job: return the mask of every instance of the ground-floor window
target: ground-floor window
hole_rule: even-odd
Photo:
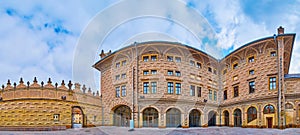
[[[131,110],[128,106],[124,105],[118,107],[114,110],[113,119],[114,117],[113,124],[115,126],[128,126],[130,125],[129,121],[130,123],[131,115]]]
[[[143,127],[158,127],[158,111],[154,108],[146,108],[143,112]]]
[[[181,125],[181,114],[180,110],[179,110],[175,108],[173,108],[169,109],[166,113],[166,126],[169,127],[180,127]]]

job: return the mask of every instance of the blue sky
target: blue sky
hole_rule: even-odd
[[[109,10],[121,1],[115,0],[108,0],[104,1],[94,0],[66,0],[62,1],[56,0],[27,0],[23,1],[13,0],[1,0],[0,5],[0,44],[1,48],[0,59],[0,84],[6,84],[8,78],[13,82],[18,82],[21,76],[27,81],[32,81],[36,75],[39,81],[46,81],[50,76],[54,82],[73,80],[73,66],[74,56],[78,42],[81,37],[83,32],[90,24],[93,19]],[[177,2],[161,1],[155,10],[157,12],[164,12],[164,17],[158,17],[148,16],[125,21],[114,27],[110,32],[106,33],[105,39],[99,43],[98,52],[102,49],[109,50],[107,49],[115,50],[127,45],[134,41],[153,40],[166,40],[175,41],[190,45],[199,49],[204,50],[208,47],[204,45],[203,40],[199,41],[196,35],[202,31],[191,31],[179,22],[174,21],[174,18],[186,17],[182,14],[173,12],[168,6],[177,6],[173,3],[179,2],[185,6],[185,12],[197,12],[203,22],[209,24],[211,30],[218,41],[215,45],[221,52],[223,56],[244,44],[263,37],[271,36],[276,33],[278,26],[283,26],[286,33],[300,33],[300,0],[291,0],[284,2],[277,0],[266,0],[262,1],[244,0],[240,1],[236,0],[205,1],[193,0],[175,1]],[[138,7],[148,7],[150,3],[144,5],[142,1],[124,0],[122,2],[132,1],[135,4],[129,4],[113,14],[102,19],[107,20],[133,14]],[[290,69],[290,73],[300,73],[300,65],[298,61],[300,57],[300,47],[299,43],[300,39],[297,34],[295,42]],[[97,78],[97,71],[91,68],[91,64],[82,64],[96,74],[94,78],[88,82],[85,80],[77,80],[81,83],[89,84],[94,90],[99,88],[99,78]],[[97,53],[92,55],[95,63],[99,58]],[[188,24],[192,21],[187,20],[184,24]],[[86,44],[86,49],[90,46]],[[209,29],[205,27],[202,29]]]

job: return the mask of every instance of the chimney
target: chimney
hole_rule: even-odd
[[[104,52],[104,50],[102,50],[100,55],[101,59],[105,57],[106,55]]]
[[[284,34],[284,29],[281,25],[277,30],[278,31],[278,35],[283,34]]]

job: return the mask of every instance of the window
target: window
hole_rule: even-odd
[[[212,72],[212,68],[210,67],[208,67],[208,71],[211,72]]]
[[[224,100],[227,100],[227,90],[224,90],[223,95]]]
[[[276,52],[274,51],[270,53],[271,58],[272,57],[275,57],[276,56]]]
[[[122,66],[125,66],[126,64],[126,60],[122,61]]]
[[[235,86],[234,89],[234,97],[238,97],[239,95],[239,93],[238,86]]]
[[[120,62],[117,62],[116,64],[116,68],[119,68],[120,66]]]
[[[120,75],[116,75],[115,78],[117,80],[121,79],[120,78]]]
[[[149,71],[148,70],[144,70],[143,73],[143,75],[149,75]]]
[[[157,91],[157,82],[151,82],[151,85],[152,93],[156,93]]]
[[[177,76],[181,76],[181,72],[179,71],[175,71],[175,75]]]
[[[223,75],[227,73],[227,69],[224,69],[223,71]]]
[[[144,82],[143,85],[143,92],[144,94],[148,94],[149,90],[149,82]]]
[[[255,91],[255,83],[256,82],[252,81],[250,82],[249,83],[249,93],[254,93]]]
[[[213,72],[215,74],[217,74],[217,72],[215,68]]]
[[[269,80],[269,90],[275,90],[276,88],[276,77],[270,77]]]
[[[195,75],[194,74],[190,74],[190,78],[193,79],[195,79]]]
[[[168,82],[168,94],[173,94],[174,93],[174,89],[173,82]]]
[[[237,69],[238,68],[238,64],[237,63],[233,65],[233,69]]]
[[[151,57],[151,61],[157,61],[157,56],[156,55],[152,55]]]
[[[201,68],[201,63],[197,62],[196,65],[197,68]]]
[[[217,99],[217,93],[218,92],[214,91],[214,101],[218,100]]]
[[[176,94],[181,94],[181,83],[177,83],[175,84],[176,86]]]
[[[181,62],[181,57],[175,57],[176,62],[179,63]]]
[[[157,74],[157,70],[151,70],[151,74],[153,75]]]
[[[197,87],[197,96],[200,97],[201,97],[201,87]]]
[[[172,70],[168,70],[167,74],[170,76],[173,76],[173,71]]]
[[[116,87],[116,97],[119,98],[120,96],[120,87]]]
[[[275,113],[275,109],[274,106],[269,104],[270,105],[266,105],[264,108],[263,113],[266,114]]]
[[[121,87],[122,92],[121,93],[123,97],[126,96],[126,86],[125,85]]]
[[[190,96],[195,96],[195,86],[191,85],[190,88]]]
[[[124,73],[121,75],[122,79],[125,79],[126,77],[126,73]]]
[[[54,114],[53,117],[54,122],[55,121],[59,121],[60,117],[60,114]]]
[[[293,105],[290,103],[286,103],[285,105],[285,109],[293,109]]]
[[[202,80],[201,76],[197,75],[196,79],[200,81]]]
[[[253,70],[249,70],[249,74],[252,75],[254,75],[255,71]]]
[[[96,122],[97,115],[96,117],[95,114],[93,118],[94,120],[92,121]]]
[[[172,62],[173,60],[173,56],[167,56],[167,61],[168,61]]]
[[[195,62],[192,60],[190,60],[190,66],[195,66]]]
[[[233,77],[234,82],[235,81],[238,80],[238,75],[237,75]]]
[[[248,58],[248,63],[254,62],[255,58],[254,60],[254,56],[252,56]]]
[[[247,114],[248,123],[256,119],[257,119],[257,111],[255,107],[250,107],[249,109],[248,107]]]
[[[209,90],[209,99],[212,100],[212,90]]]
[[[144,62],[148,62],[149,60],[149,56],[143,56],[143,60]]]

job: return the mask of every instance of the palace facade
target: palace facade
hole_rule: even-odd
[[[170,127],[189,127],[226,126],[245,127],[268,128],[276,128],[299,127],[300,123],[299,119],[300,115],[300,74],[288,74],[295,34],[285,34],[284,29],[280,27],[277,35],[272,36],[259,39],[244,45],[221,59],[217,59],[204,52],[192,47],[178,43],[170,42],[150,42],[136,43],[112,53],[108,53],[100,52],[101,59],[92,66],[101,72],[102,117],[102,125],[109,126],[129,126],[129,121],[134,120],[134,127],[157,127],[161,128]]]

